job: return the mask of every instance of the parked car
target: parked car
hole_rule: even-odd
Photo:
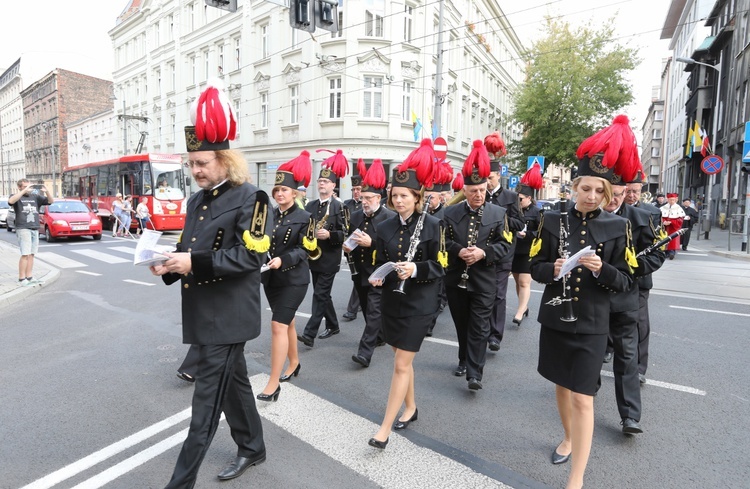
[[[79,200],[71,199],[57,199],[50,205],[40,208],[40,233],[48,242],[52,242],[59,238],[78,236],[90,236],[95,240],[100,240],[102,236],[102,221],[88,206]]]
[[[14,207],[10,207],[7,212],[6,219],[6,229],[8,232],[12,232],[14,230],[15,226],[15,212],[13,208]]]
[[[7,226],[7,215],[10,208],[7,198],[0,198],[0,227]]]

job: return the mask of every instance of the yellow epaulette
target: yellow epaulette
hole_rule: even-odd
[[[627,240],[626,244],[625,255],[625,259],[631,269],[631,274],[634,268],[638,268],[636,253],[632,243],[632,236],[631,225],[630,221],[626,221],[626,226],[627,230],[626,235]]]
[[[529,255],[531,259],[538,254],[541,249],[542,244],[541,233],[543,226],[544,216],[542,215],[539,226],[537,232],[537,237],[532,240],[532,244],[530,248],[530,252]]]
[[[242,237],[246,248],[250,251],[258,253],[266,253],[270,248],[270,238],[265,234],[265,230],[268,210],[268,197],[265,192],[259,191],[256,194],[256,200],[254,208],[253,215],[249,230],[245,230]]]

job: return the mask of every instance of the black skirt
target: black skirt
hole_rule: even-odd
[[[421,316],[401,317],[403,318],[389,316],[386,311],[382,311],[382,316],[383,332],[386,343],[396,348],[407,351],[414,352],[418,352],[428,330],[432,326],[436,313]]]
[[[574,392],[594,396],[600,387],[600,375],[607,343],[607,334],[583,334],[567,333],[542,326],[540,331],[538,371],[543,377],[557,385],[564,387]]]
[[[282,287],[264,287],[266,296],[272,311],[272,321],[288,325],[292,322],[299,307],[306,295],[308,285],[296,286],[290,285]]]
[[[523,254],[515,254],[513,258],[511,272],[520,274],[523,273],[530,274],[531,272],[530,267],[531,263],[530,258],[528,253]]]

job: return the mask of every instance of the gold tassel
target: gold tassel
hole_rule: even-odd
[[[318,239],[314,238],[311,239],[306,236],[304,237],[303,238],[303,247],[308,251],[312,251],[317,248],[317,240]]]
[[[513,234],[512,232],[508,230],[509,225],[508,224],[508,216],[506,212],[505,219],[505,223],[503,233],[502,231],[503,236],[507,242],[512,243],[513,238]]]
[[[529,254],[530,258],[534,257],[538,254],[541,249],[542,245],[542,241],[541,238],[537,238],[533,239]]]
[[[638,264],[637,262],[635,250],[631,247],[627,247],[625,251],[625,257],[626,261],[631,268],[638,268]]]
[[[375,248],[372,252],[372,265],[374,266],[376,263],[376,252]]]
[[[448,255],[446,251],[440,251],[437,256],[437,260],[440,265],[444,268],[448,268]]]
[[[270,248],[270,239],[267,235],[263,235],[262,238],[257,238],[252,235],[247,229],[243,233],[243,240],[247,249],[251,251],[259,253],[263,253],[267,252]]]

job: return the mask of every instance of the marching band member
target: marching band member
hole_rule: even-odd
[[[510,247],[507,254],[498,260],[495,265],[496,273],[496,294],[492,312],[490,316],[490,334],[488,342],[489,349],[498,352],[504,333],[507,305],[506,300],[508,282],[512,268],[516,243],[516,233],[523,229],[524,224],[519,207],[518,194],[508,189],[503,189],[500,183],[500,174],[501,166],[499,158],[506,154],[505,144],[499,133],[495,132],[485,137],[484,144],[488,152],[492,157],[490,164],[490,173],[487,177],[487,191],[486,202],[499,206],[505,210],[510,240]]]
[[[453,178],[453,170],[451,166],[448,162],[443,161],[437,164],[434,174],[432,186],[425,187],[424,193],[425,199],[430,195],[428,210],[429,214],[441,221],[446,205],[444,198],[446,191],[450,192]],[[440,291],[440,302],[439,311],[442,313],[447,304],[447,296],[444,281],[442,281]],[[426,333],[427,338],[433,336],[434,329],[438,316],[436,315],[431,326]]]
[[[612,128],[608,127],[583,142],[576,153],[579,159],[578,175],[571,186],[577,196],[574,209],[563,214],[568,202],[564,200],[560,211],[549,211],[544,214],[537,238],[532,245],[531,275],[535,281],[546,284],[537,321],[541,322],[538,370],[541,375],[555,384],[558,410],[564,431],[564,439],[553,452],[552,464],[566,463],[572,456],[572,466],[566,488],[581,488],[591,448],[594,424],[593,398],[599,387],[599,378],[609,330],[610,291],[624,292],[632,285],[631,270],[626,258],[628,224],[625,219],[603,212],[601,207],[611,201],[612,190],[608,177],[615,167],[620,168],[619,145],[609,145]],[[556,281],[568,254],[572,255],[589,245],[595,254],[581,256],[570,272],[560,281]],[[636,169],[624,168],[625,178],[632,178]],[[627,117],[617,116],[613,125],[627,123]]]
[[[309,202],[306,208],[316,222],[316,229],[317,248],[311,254],[309,264],[313,287],[312,311],[303,333],[297,336],[298,340],[312,349],[321,321],[325,316],[326,329],[318,338],[325,339],[339,333],[339,325],[331,294],[334,278],[339,269],[342,255],[342,244],[345,238],[345,230],[343,204],[332,195],[339,178],[343,178],[348,172],[348,163],[342,151],[338,150],[334,155],[323,161],[317,182],[319,198]]]
[[[362,186],[362,174],[351,175],[351,184],[352,198],[343,202],[349,217],[348,220],[350,220],[352,215],[357,211],[362,209],[362,200],[361,196]],[[346,321],[352,321],[356,319],[358,310],[361,308],[358,294],[353,286],[347,306],[347,310],[341,317]],[[364,161],[360,158],[358,162],[358,169],[360,166],[364,167]],[[352,229],[345,229],[345,235],[351,234]]]
[[[363,163],[359,175],[364,175],[362,179],[362,209],[355,212],[351,219],[351,231],[360,230],[351,237],[358,246],[352,250],[344,246],[344,250],[351,255],[357,275],[352,275],[354,289],[358,295],[365,321],[365,327],[361,337],[357,353],[352,356],[352,360],[363,367],[369,367],[375,347],[382,342],[381,295],[382,289],[371,285],[368,279],[375,269],[376,245],[379,227],[382,222],[394,216],[394,212],[381,205],[380,200],[385,192],[386,180],[385,170],[380,159],[374,159],[370,169],[366,170]]]
[[[426,139],[394,171],[391,182],[392,186],[389,204],[398,214],[378,225],[376,253],[376,265],[380,266],[388,262],[395,262],[396,268],[382,280],[372,281],[373,286],[382,286],[381,308],[383,333],[386,341],[395,351],[394,367],[385,415],[379,430],[367,443],[373,447],[385,450],[392,429],[404,429],[419,417],[415,400],[413,360],[439,307],[438,294],[441,280],[444,274],[445,252],[441,246],[444,242],[439,221],[424,211],[421,188],[431,182],[435,155],[431,140]],[[402,404],[406,404],[401,419],[394,423]]]
[[[269,270],[261,275],[267,300],[272,310],[271,369],[269,380],[263,391],[255,397],[260,401],[276,401],[281,390],[280,383],[290,381],[292,377],[299,374],[301,366],[298,355],[295,326],[295,315],[299,306],[305,297],[310,279],[308,260],[308,253],[316,248],[318,242],[314,237],[315,224],[309,213],[296,205],[296,187],[309,185],[311,176],[311,164],[309,152],[303,150],[298,157],[281,165],[277,170],[272,195],[278,205],[273,212],[273,226],[271,234],[270,260],[268,264]],[[290,360],[285,375],[281,374],[286,357]]]
[[[536,236],[540,220],[540,212],[534,199],[536,191],[542,188],[543,181],[540,163],[534,163],[524,175],[516,189],[519,199],[519,205],[524,223],[524,228],[516,233],[517,240],[513,258],[511,271],[513,275],[518,299],[518,308],[512,320],[519,328],[524,318],[529,314],[528,306],[531,290],[530,258],[529,254],[532,241]]]
[[[662,219],[662,224],[667,235],[671,234],[681,229],[685,213],[681,206],[677,203],[678,193],[667,193],[667,203],[660,208]],[[668,243],[667,248],[667,256],[670,260],[674,259],[678,249],[680,248],[680,237],[678,236]]]
[[[448,303],[457,334],[459,346],[458,357],[460,362],[454,372],[456,376],[466,376],[469,389],[475,391],[482,388],[483,367],[485,363],[488,338],[490,334],[490,318],[495,300],[497,279],[496,264],[508,254],[512,239],[508,230],[505,209],[500,206],[484,204],[487,193],[487,179],[490,169],[489,155],[481,140],[475,140],[462,169],[466,202],[448,206],[443,214],[448,254],[448,264],[445,281]]]

